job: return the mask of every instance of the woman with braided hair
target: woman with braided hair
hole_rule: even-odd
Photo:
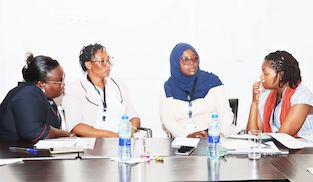
[[[254,83],[253,88],[252,101],[247,126],[247,131],[256,129],[271,133],[272,132],[286,133],[293,136],[305,136],[313,133],[313,93],[301,83],[301,75],[299,65],[296,59],[289,53],[285,51],[276,51],[266,56],[262,66],[262,70],[261,81]]]

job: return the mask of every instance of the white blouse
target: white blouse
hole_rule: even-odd
[[[91,82],[87,80],[87,76],[85,74],[82,78],[66,85],[65,89],[65,93],[62,104],[65,112],[65,115],[67,130],[70,131],[79,123],[83,123],[98,129],[102,129],[117,132],[119,122],[124,114],[128,115],[130,119],[138,116],[133,106],[126,89],[122,83],[115,79],[114,80],[109,77],[105,78],[107,82],[105,88],[106,100],[107,108],[106,112],[103,112],[103,92],[99,88],[100,95],[95,89]],[[103,115],[105,115],[105,119],[103,122]]]
[[[226,135],[230,134],[232,125],[233,114],[229,105],[228,99],[226,98],[223,85],[221,85],[210,89],[206,96],[202,98],[192,101],[192,117],[190,122],[188,112],[189,114],[189,103],[186,101],[179,100],[172,97],[167,98],[164,89],[162,90],[160,100],[160,107],[161,121],[166,130],[176,137],[185,137],[192,132],[189,127],[190,123],[193,123],[194,128],[194,132],[197,131],[206,130],[208,127],[208,122],[210,121],[212,113],[217,113],[221,122],[221,132]]]

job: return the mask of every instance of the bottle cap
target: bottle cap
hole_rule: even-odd
[[[211,117],[214,118],[218,118],[218,114],[216,113],[212,113]]]
[[[123,115],[122,118],[122,120],[128,120],[129,119],[127,115]]]

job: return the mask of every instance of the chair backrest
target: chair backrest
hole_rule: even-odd
[[[139,127],[137,132],[141,133],[139,132],[141,131],[145,132],[145,135],[144,136],[148,138],[152,138],[152,129],[151,128]]]
[[[229,98],[229,103],[233,113],[234,114],[233,118],[233,122],[232,122],[235,126],[237,123],[238,107],[239,103],[239,99],[235,98],[231,98],[230,100]]]

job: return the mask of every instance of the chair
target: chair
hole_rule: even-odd
[[[162,124],[162,128],[165,133],[166,133],[168,139],[169,138],[174,138],[173,134],[163,125],[165,124]]]
[[[231,98],[230,100],[229,98],[229,103],[231,108],[234,115],[233,117],[233,121],[232,124],[235,125],[237,124],[238,106],[239,104],[239,99],[235,98]]]
[[[138,131],[137,132],[143,131],[146,132],[146,137],[148,138],[152,138],[152,129],[143,127],[141,127],[137,128]]]

